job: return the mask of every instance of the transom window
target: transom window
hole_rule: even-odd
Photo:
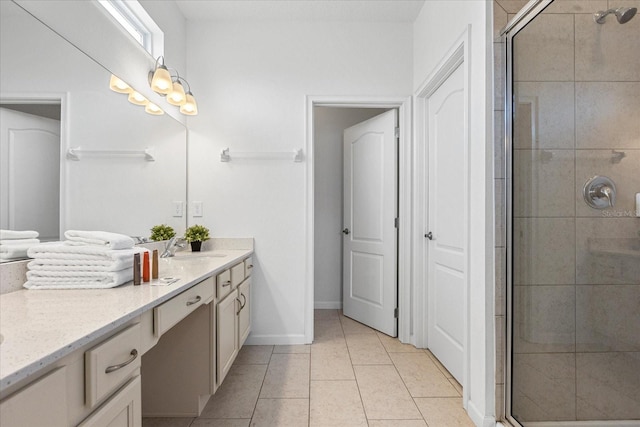
[[[98,2],[117,22],[130,36],[155,58],[164,54],[164,34],[160,28],[137,0],[98,0]]]

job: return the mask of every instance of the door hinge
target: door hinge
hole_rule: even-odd
[[[398,318],[399,316],[399,308],[396,307],[394,310],[394,318]]]
[[[399,218],[395,218],[394,221],[394,226],[395,228],[399,228]]]
[[[394,130],[394,136],[397,138],[399,138],[400,134],[400,130],[399,127],[396,127]]]

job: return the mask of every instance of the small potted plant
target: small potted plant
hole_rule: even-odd
[[[154,241],[159,241],[168,240],[177,235],[172,227],[164,224],[160,224],[155,226],[151,228],[151,234],[150,239]]]
[[[204,226],[200,225],[194,225],[187,228],[185,232],[184,238],[191,244],[192,251],[195,252],[200,251],[202,243],[210,238],[209,235],[209,229]]]

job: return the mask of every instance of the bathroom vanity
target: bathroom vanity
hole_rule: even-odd
[[[251,329],[250,303],[253,248],[247,249],[226,249],[197,253],[179,253],[176,257],[160,260],[160,277],[175,277],[181,280],[169,285],[143,284],[139,286],[128,285],[106,290],[23,290],[2,295],[0,299],[0,426],[140,426],[142,416],[197,416],[222,382]]]

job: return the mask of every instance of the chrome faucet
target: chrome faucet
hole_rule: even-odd
[[[175,253],[178,248],[184,248],[186,245],[186,241],[184,238],[173,236],[167,243],[163,252],[160,256],[160,258],[174,257]]]

